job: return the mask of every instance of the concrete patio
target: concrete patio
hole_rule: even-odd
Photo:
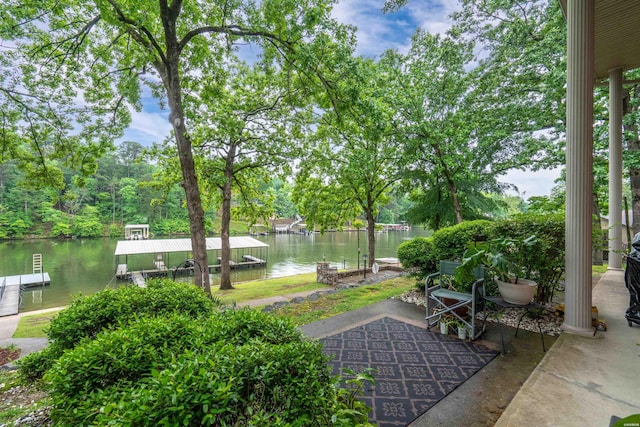
[[[640,413],[640,395],[638,387],[640,383],[640,326],[629,327],[624,315],[629,303],[629,294],[624,285],[624,271],[609,270],[600,279],[593,290],[593,302],[599,311],[599,317],[605,320],[608,328],[606,332],[599,332],[594,339],[563,333],[535,369],[497,422],[496,426],[530,425],[535,426],[609,426],[613,415],[621,418]]]

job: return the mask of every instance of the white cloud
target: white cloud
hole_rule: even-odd
[[[368,57],[377,56],[389,49],[396,49],[403,53],[407,52],[410,46],[411,35],[419,28],[435,33],[442,33],[448,30],[451,26],[449,14],[459,8],[458,2],[449,0],[410,0],[408,4],[397,12],[384,15],[382,11],[384,0],[341,0],[334,8],[332,14],[335,19],[342,23],[357,26],[357,53]]]
[[[132,140],[140,143],[145,146],[149,146],[154,142],[159,142],[165,139],[170,134],[171,126],[168,120],[168,112],[162,111],[153,113],[144,111],[138,112],[134,111],[132,114],[132,120],[130,125],[122,139],[123,140]]]
[[[518,192],[512,191],[506,192],[514,195],[519,195],[524,199],[534,196],[550,196],[552,188],[557,185],[554,181],[561,175],[561,168],[554,169],[547,169],[534,172],[526,170],[513,170],[508,172],[501,181],[507,183],[513,184],[518,188]]]

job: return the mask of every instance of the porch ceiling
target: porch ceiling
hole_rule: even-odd
[[[640,21],[640,1],[634,0],[595,0],[595,60],[594,69],[596,81],[607,78],[610,69],[621,67],[625,70],[640,68],[640,37],[638,33],[638,25]],[[567,0],[559,0],[566,17]]]

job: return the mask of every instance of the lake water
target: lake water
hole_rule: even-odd
[[[30,288],[23,291],[20,311],[29,311],[68,304],[72,295],[79,294],[88,295],[109,287],[115,287],[123,283],[116,280],[114,255],[117,239],[76,239],[72,240],[45,240],[0,242],[0,276],[7,276],[32,273],[32,254],[42,253],[44,270],[50,274],[51,286]],[[366,232],[334,232],[307,236],[290,234],[273,234],[256,238],[269,244],[266,268],[259,268],[243,270],[232,270],[232,281],[236,282],[286,276],[315,271],[316,263],[325,259],[335,267],[353,269],[357,268],[358,240],[361,254],[367,253]],[[403,242],[415,236],[425,236],[430,234],[421,228],[414,227],[413,231],[399,231],[376,234],[376,258],[396,257],[397,247]],[[212,287],[219,283],[219,274],[211,274]],[[175,265],[168,264],[169,269]]]

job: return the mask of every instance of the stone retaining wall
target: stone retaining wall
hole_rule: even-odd
[[[363,270],[351,270],[340,272],[339,273],[337,267],[331,267],[328,262],[317,262],[317,283],[324,283],[333,286],[337,286],[341,281],[352,276],[358,276],[363,274]],[[383,265],[379,267],[379,271],[383,271],[387,270],[392,271],[404,271],[401,267],[389,265]],[[367,268],[367,274],[373,274],[371,268]]]

